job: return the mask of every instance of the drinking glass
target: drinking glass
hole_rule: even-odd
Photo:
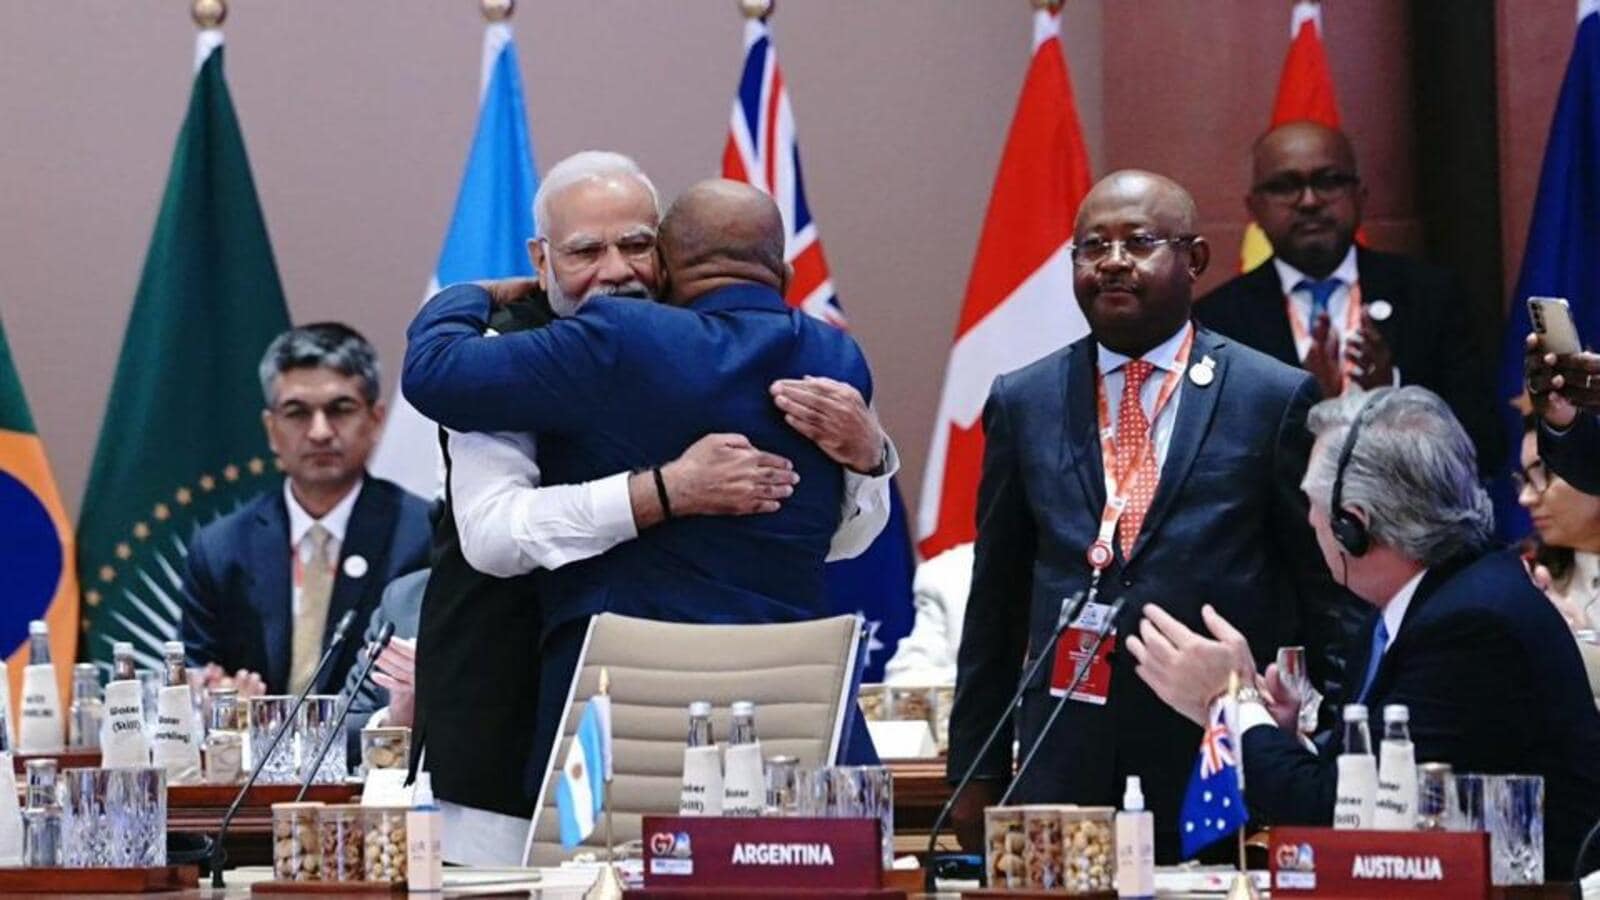
[[[316,755],[333,730],[340,698],[335,695],[311,695],[306,699],[296,724],[299,749],[298,780],[303,781],[312,773],[312,766],[317,763]],[[347,755],[347,742],[341,737],[334,739],[311,780],[315,783],[343,783],[348,776]]]
[[[1278,649],[1276,659],[1280,683],[1288,695],[1285,699],[1291,700],[1296,704],[1299,730],[1305,733],[1313,733],[1316,728],[1316,707],[1308,703],[1314,693],[1306,665],[1306,652],[1304,646],[1285,646]]]
[[[1417,828],[1424,831],[1448,831],[1456,811],[1455,784],[1450,764],[1446,763],[1423,763],[1418,766],[1418,785]]]
[[[252,766],[266,753],[280,729],[290,729],[290,733],[284,736],[261,771],[258,781],[264,784],[290,784],[299,782],[294,725],[289,716],[295,697],[287,695],[262,695],[249,700],[250,725],[249,732]]]
[[[894,833],[892,775],[886,766],[836,766],[826,770],[826,789],[827,805],[825,815],[830,818],[865,818],[878,820],[880,824],[880,839],[884,869],[893,865]]]
[[[1458,832],[1486,831],[1485,820],[1485,803],[1489,778],[1480,774],[1459,774],[1454,777],[1454,804],[1448,822],[1448,830]]]
[[[766,761],[765,771],[766,803],[765,816],[790,817],[799,815],[800,799],[798,795],[799,773],[798,759],[793,756],[774,756]]]
[[[1490,841],[1493,883],[1498,886],[1543,884],[1544,880],[1544,854],[1543,811],[1544,785],[1542,776],[1512,774],[1495,776],[1489,779],[1485,809]]]
[[[104,867],[146,867],[166,865],[166,772],[161,766],[108,769],[76,768],[62,772],[62,865],[69,868]]]

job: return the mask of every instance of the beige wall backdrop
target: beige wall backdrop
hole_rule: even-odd
[[[1024,0],[784,0],[772,21],[797,117],[808,191],[842,301],[875,368],[882,416],[904,450],[907,502],[914,502],[945,358],[1001,145],[1029,55],[1031,12]],[[226,25],[228,74],[293,319],[346,319],[378,344],[391,390],[407,324],[436,261],[473,128],[482,32],[475,0],[233,0]],[[0,9],[0,312],[67,504],[78,509],[124,328],[189,90],[194,33],[181,0],[5,0]],[[717,171],[742,55],[742,20],[732,0],[522,0],[514,17],[533,141],[540,168],[589,146],[634,154],[668,195]],[[1067,13],[1068,50],[1092,146],[1098,139],[1099,4],[1078,3]]]
[[[875,369],[880,411],[903,451],[905,500],[914,508],[948,348],[1002,143],[1028,59],[1032,16],[1025,0],[781,0],[773,23],[798,122],[807,186],[841,299]],[[227,69],[293,318],[347,320],[376,341],[393,381],[407,324],[434,265],[473,128],[482,32],[477,0],[231,0]],[[184,0],[3,0],[0,8],[0,314],[69,507],[77,510],[120,341],[190,86],[193,35]],[[1287,42],[1291,0],[1070,0],[1063,25],[1069,66],[1095,170],[1137,164],[1168,172],[1193,187],[1218,254],[1207,288],[1229,274],[1244,220],[1246,149],[1266,120]],[[521,0],[515,20],[533,139],[541,168],[578,149],[603,146],[634,154],[668,195],[717,170],[743,48],[735,0]],[[1362,158],[1374,244],[1408,251],[1422,245],[1413,196],[1409,4],[1400,0],[1343,0],[1326,8],[1326,40],[1341,107]],[[1572,46],[1572,0],[1499,1],[1502,185],[1507,258],[1519,256],[1556,86]]]

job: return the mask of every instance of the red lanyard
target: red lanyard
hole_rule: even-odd
[[[1114,558],[1112,543],[1118,523],[1127,505],[1127,488],[1139,466],[1147,458],[1154,459],[1154,433],[1162,411],[1174,394],[1186,369],[1194,336],[1193,324],[1187,326],[1172,367],[1163,378],[1145,433],[1141,435],[1125,469],[1119,472],[1114,469],[1116,454],[1115,428],[1110,420],[1104,375],[1097,371],[1097,411],[1102,460],[1110,481],[1107,502],[1101,516],[1099,533],[1086,554],[1097,579]]]
[[[1340,334],[1341,355],[1344,339],[1360,330],[1362,322],[1363,311],[1362,298],[1359,283],[1351,283],[1346,302],[1346,324]],[[1301,343],[1311,342],[1310,332],[1307,325],[1302,323],[1301,318],[1291,299],[1285,295],[1285,311],[1291,327],[1297,355]],[[1349,364],[1341,360],[1340,368],[1341,376],[1341,392],[1347,384],[1351,373]]]

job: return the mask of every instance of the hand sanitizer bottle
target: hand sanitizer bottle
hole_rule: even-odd
[[[1153,814],[1146,810],[1140,776],[1130,775],[1126,780],[1122,809],[1115,817],[1115,833],[1117,860],[1116,873],[1116,888],[1118,898],[1153,898],[1155,894],[1154,873]]]

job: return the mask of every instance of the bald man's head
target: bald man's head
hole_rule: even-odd
[[[789,270],[784,261],[784,228],[780,212],[771,197],[746,183],[723,179],[707,179],[686,189],[670,207],[661,224],[659,245],[668,283],[667,298],[676,303],[688,303],[705,292],[734,282],[755,282],[782,291],[787,283]]]
[[[1106,176],[1091,189],[1080,205],[1074,232],[1074,294],[1094,335],[1103,346],[1130,356],[1140,356],[1176,333],[1189,319],[1193,284],[1209,262],[1209,246],[1196,232],[1198,215],[1194,201],[1184,188],[1165,176],[1141,170],[1122,170]]]
[[[1359,180],[1355,153],[1347,136],[1337,129],[1309,121],[1296,121],[1273,128],[1254,143],[1252,155],[1252,187],[1245,204],[1283,261],[1316,280],[1332,274],[1349,252],[1360,223],[1365,192]]]

